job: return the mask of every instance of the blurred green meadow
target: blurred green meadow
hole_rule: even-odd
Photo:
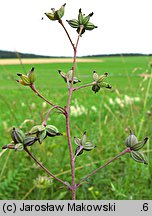
[[[77,199],[94,199],[98,200],[123,199],[128,200],[135,199],[139,200],[148,199],[152,199],[152,95],[152,81],[151,70],[152,58],[147,56],[141,56],[127,57],[121,56],[119,57],[103,57],[101,62],[93,62],[77,63],[76,74],[81,81],[77,86],[92,82],[92,71],[96,70],[100,74],[108,72],[107,82],[112,85],[113,89],[102,89],[96,94],[92,91],[90,87],[82,89],[73,93],[71,105],[71,136],[81,137],[84,131],[87,131],[87,136],[97,147],[93,150],[89,152],[85,152],[76,158],[76,183],[80,179],[84,177],[90,172],[106,162],[125,148],[124,142],[129,134],[131,128],[140,141],[148,135],[149,141],[143,149],[147,157],[149,164],[148,166],[136,162],[127,154],[112,163],[88,179],[77,191]],[[50,107],[29,88],[21,85],[15,81],[18,78],[16,72],[27,73],[34,66],[37,75],[36,88],[47,98],[55,104],[66,106],[68,93],[66,84],[60,76],[57,70],[62,70],[66,72],[71,69],[72,63],[50,63],[52,64],[12,65],[0,65],[0,147],[11,142],[10,133],[13,127],[18,127],[25,131],[31,129],[33,125],[41,124],[44,119],[46,114]],[[38,167],[24,151],[18,152],[11,150],[4,151],[0,150],[0,199],[59,199],[71,199],[71,193],[59,183],[48,177],[46,173]],[[54,124],[64,136],[51,138],[47,138],[42,144],[36,143],[30,148],[31,152],[53,173],[65,181],[71,182],[70,170],[69,153],[67,143],[64,116],[55,111],[49,116],[48,124]],[[73,141],[73,151],[76,147]],[[142,74],[146,76],[139,76]]]

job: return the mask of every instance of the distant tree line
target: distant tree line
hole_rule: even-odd
[[[40,55],[30,54],[17,52],[9,51],[0,50],[0,56],[1,60],[3,58],[55,58],[58,56],[48,56]],[[101,54],[93,55],[81,56],[84,57],[107,57],[122,56],[152,56],[152,54],[148,54],[132,53],[123,53],[121,54]],[[64,56],[60,56],[60,58],[64,57],[65,58]]]
[[[37,55],[33,54],[29,54],[17,52],[7,51],[0,50],[0,58],[50,58],[50,56]]]
[[[118,54],[100,54],[92,55],[82,56],[85,57],[112,57],[117,56],[115,57],[119,56],[117,57],[122,56],[152,56],[152,54],[148,54],[136,53],[120,53]]]

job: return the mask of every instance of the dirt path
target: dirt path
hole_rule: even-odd
[[[22,64],[35,64],[56,63],[69,63],[73,62],[73,59],[71,58],[34,58],[36,59],[32,58],[34,59],[22,59],[21,61],[18,59],[0,59],[0,65],[14,65],[21,64],[22,61]],[[84,58],[79,58],[78,57],[77,62],[103,62],[103,60],[102,59],[98,59]]]

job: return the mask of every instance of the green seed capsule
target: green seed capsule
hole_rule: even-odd
[[[45,14],[49,19],[53,21],[56,20],[53,13],[45,13]]]
[[[100,90],[100,86],[98,84],[94,84],[92,87],[92,89],[95,93],[99,91]]]
[[[54,125],[47,125],[46,128],[47,136],[53,137],[56,136],[62,135]]]
[[[25,136],[24,132],[23,131],[18,129],[19,128],[13,128],[11,135],[12,139],[16,145],[18,143],[23,143]]]
[[[64,15],[66,2],[65,4],[61,6],[59,10],[56,11],[58,18],[59,19],[61,19]]]
[[[86,26],[85,27],[86,30],[92,30],[98,27],[93,24],[94,23],[88,22]]]
[[[96,146],[91,143],[92,142],[86,141],[88,142],[84,142],[86,143],[82,146],[84,146],[84,150],[89,151],[90,151],[96,147]]]
[[[92,15],[93,17],[93,12],[88,15],[89,16],[84,17],[83,21],[83,25],[86,26],[86,25],[89,21],[91,17]]]
[[[36,75],[34,70],[34,66],[27,75],[29,79],[30,83],[30,84],[34,83],[36,79]]]
[[[74,28],[78,28],[79,27],[79,23],[78,20],[74,19],[70,20],[66,20],[71,27]]]
[[[102,82],[97,84],[102,88],[106,88],[111,89],[113,87],[111,85],[106,82]]]
[[[131,149],[134,151],[137,151],[141,149],[142,147],[143,149],[143,146],[147,143],[148,139],[148,137],[144,138],[144,140],[139,142],[134,145],[133,145]]]
[[[24,140],[23,144],[26,146],[30,146],[34,144],[37,140],[37,139],[38,138],[34,137],[27,136]]]
[[[138,143],[137,137],[135,136],[131,130],[130,129],[130,134],[126,140],[125,142],[126,146],[131,148],[136,144]]]
[[[93,79],[96,83],[98,81],[99,77],[98,73],[95,71],[93,71]]]
[[[14,148],[16,152],[17,151],[21,151],[25,148],[23,148],[23,144],[19,143],[17,144],[16,144]]]
[[[79,25],[83,25],[83,21],[84,17],[82,13],[81,8],[79,10],[78,19]]]
[[[78,146],[75,151],[75,155],[78,156],[82,154],[83,152],[83,147],[82,146]]]
[[[136,162],[143,163],[147,165],[148,163],[144,156],[141,152],[133,151],[131,151],[131,156]]]
[[[32,128],[29,132],[29,134],[35,134],[39,132],[41,132],[45,130],[45,126],[41,125],[37,125],[33,127]]]

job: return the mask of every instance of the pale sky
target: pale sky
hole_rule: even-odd
[[[143,53],[147,54],[152,53],[152,0],[83,0],[8,0],[0,0],[0,50],[5,50],[22,52],[53,56],[72,56],[73,52],[72,48],[63,30],[57,21],[51,21],[43,14],[46,12],[50,12],[52,8],[58,9],[62,4],[66,3],[65,12],[63,19],[74,43],[75,43],[77,36],[76,30],[70,27],[66,21],[67,20],[77,18],[79,8],[82,8],[82,12],[87,15],[92,12],[94,12],[94,14],[90,21],[99,27],[91,31],[87,31],[81,38],[78,49],[78,56],[86,55],[120,53]],[[42,16],[45,19],[41,20]]]

